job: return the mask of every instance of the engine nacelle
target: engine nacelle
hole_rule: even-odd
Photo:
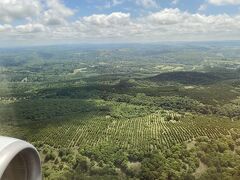
[[[0,137],[0,179],[3,180],[40,180],[42,179],[41,170],[41,165],[39,155],[37,151],[34,146],[24,141],[12,138],[4,137]]]

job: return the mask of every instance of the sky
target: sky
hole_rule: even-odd
[[[31,45],[56,44],[87,43],[157,43],[169,41],[211,41],[240,40],[240,0],[0,0],[0,46]]]

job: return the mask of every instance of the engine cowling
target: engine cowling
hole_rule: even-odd
[[[6,137],[1,137],[0,135],[0,179],[3,180],[40,180],[42,179],[41,170],[41,165],[39,155],[35,147],[32,145],[24,141],[12,138]]]

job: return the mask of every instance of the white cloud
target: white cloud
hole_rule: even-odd
[[[219,6],[224,5],[239,5],[240,4],[240,0],[208,0],[209,3],[215,5]]]
[[[154,8],[158,7],[158,5],[156,1],[154,0],[136,0],[136,4],[145,8]]]
[[[67,18],[74,15],[74,10],[68,8],[58,0],[47,0],[47,4],[46,4],[48,9],[43,13],[43,22],[47,25],[60,25],[66,23],[67,23],[66,18]]]
[[[46,30],[45,26],[41,24],[30,24],[32,23],[29,24],[16,26],[16,28],[15,28],[17,32],[26,33],[35,33],[42,32]]]
[[[179,3],[179,0],[172,0],[172,4],[175,5]]]
[[[139,26],[138,24],[134,23],[133,19],[131,19],[130,14],[126,13],[119,12],[115,12],[108,15],[104,14],[97,14],[81,18],[81,19],[73,23],[74,30],[73,28],[73,34],[78,34],[78,37],[81,36],[83,40],[84,38],[89,40],[93,39],[98,40],[102,39],[102,41],[109,39],[119,39],[123,40],[124,39],[126,40],[138,32]]]
[[[41,9],[41,5],[38,0],[1,0],[0,3],[0,22],[7,22],[9,23],[15,20],[17,20],[32,17],[36,16],[40,13]]]
[[[107,15],[104,14],[100,15],[94,15],[82,18],[73,24],[73,29],[68,27],[68,31],[82,39],[93,39],[102,41],[107,39],[121,41],[150,41],[173,40],[212,40],[222,38],[221,40],[228,39],[233,39],[240,36],[240,16],[230,16],[225,14],[219,15],[212,15],[208,16],[196,13],[194,14],[176,9],[162,9],[164,10],[139,18],[131,18],[130,14],[120,13],[120,12]]]
[[[12,30],[12,25],[7,24],[1,25],[0,23],[0,32],[11,32]]]
[[[201,7],[198,8],[198,11],[205,11],[208,7],[208,5],[207,4],[203,4],[199,6]]]
[[[128,13],[117,12],[107,15],[103,14],[97,15],[96,14],[91,16],[85,17],[83,17],[84,23],[87,23],[89,25],[93,25],[103,27],[107,27],[116,26],[114,25],[120,26],[129,24],[130,20],[130,14]]]
[[[196,13],[197,14],[192,14],[187,12],[183,12],[178,9],[166,9],[160,12],[151,14],[147,19],[149,20],[149,26],[155,34],[157,37],[157,31],[160,29],[165,27],[166,34],[170,34],[174,36],[178,36],[178,38],[189,37],[194,36],[195,40],[201,38],[213,39],[220,35],[224,38],[228,37],[229,38],[231,37],[231,33],[240,35],[240,16],[230,16],[225,14],[219,15],[210,15],[208,16]]]
[[[107,1],[105,5],[102,7],[109,9],[107,8],[111,8],[122,4],[123,2],[123,0],[110,0],[112,1]],[[102,8],[100,7],[99,7],[100,9]]]
[[[71,9],[67,7],[59,0],[47,0],[47,4],[49,9],[50,10],[59,15],[64,17],[68,17],[73,15],[74,13],[75,12]]]
[[[112,5],[115,6],[119,5],[123,3],[123,1],[119,0],[112,0]]]
[[[152,22],[156,23],[157,24],[164,25],[175,24],[180,23],[183,19],[185,15],[186,14],[179,11],[181,10],[177,9],[163,9],[165,10],[155,13],[154,13],[148,16],[148,19]]]
[[[74,15],[74,10],[71,9],[67,7],[59,0],[1,0],[0,3],[0,22],[6,23],[10,23],[16,20],[36,21],[37,20],[47,25],[58,25],[63,24],[67,22],[66,19],[69,17]]]

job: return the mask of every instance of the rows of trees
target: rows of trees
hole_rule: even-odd
[[[130,118],[116,118],[109,115],[105,116],[100,113],[98,115],[86,113],[71,120],[59,121],[57,126],[55,121],[46,124],[38,123],[28,124],[28,131],[25,131],[24,137],[31,141],[41,141],[46,143],[55,147],[64,147],[68,148],[79,147],[83,148],[89,145],[94,147],[106,143],[115,144],[122,148],[127,150],[132,149],[145,149],[145,151],[150,151],[159,149],[163,146],[170,147],[175,144],[179,143],[201,136],[206,136],[210,138],[216,138],[220,135],[227,135],[230,129],[238,126],[238,122],[231,122],[227,119],[221,119],[221,121],[215,116],[210,117],[206,116],[192,115],[187,114],[183,115],[169,111],[162,111],[145,116]]]

